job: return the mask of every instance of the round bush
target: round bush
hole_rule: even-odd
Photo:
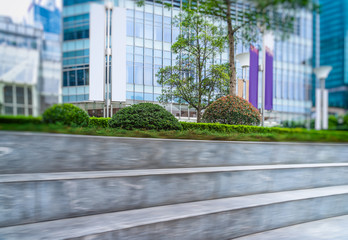
[[[129,130],[136,129],[161,130],[181,130],[182,127],[178,120],[169,112],[162,107],[158,105],[150,103],[140,103],[122,109],[115,114],[109,122],[109,126],[113,128],[121,128]]]
[[[48,123],[59,124],[69,126],[79,126],[83,127],[88,126],[89,122],[89,117],[87,113],[83,110],[71,104],[56,104],[46,110],[43,114],[43,122]]]
[[[220,98],[211,104],[205,111],[203,115],[203,121],[209,123],[218,123],[234,125],[259,125],[260,123],[261,117],[259,112],[252,104],[240,97],[228,95]]]

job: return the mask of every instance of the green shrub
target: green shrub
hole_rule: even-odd
[[[135,129],[162,130],[181,130],[182,127],[178,120],[169,112],[162,107],[158,105],[150,103],[140,103],[122,109],[115,114],[109,122],[109,126],[113,128],[121,128],[129,130]]]
[[[254,107],[247,101],[240,97],[228,95],[220,98],[211,104],[205,111],[203,115],[203,122],[210,123],[218,123],[234,125],[259,125],[261,118],[259,111]]]
[[[43,114],[43,122],[63,125],[70,126],[79,126],[83,127],[88,126],[89,122],[89,117],[87,113],[83,110],[71,104],[56,104],[46,110]]]
[[[0,116],[0,123],[15,124],[24,124],[29,123],[34,124],[38,124],[42,123],[42,119],[41,117],[23,116],[12,116],[2,115],[4,116]]]
[[[95,117],[91,117],[89,122],[89,126],[91,127],[95,127],[106,128],[108,127],[108,123],[111,118],[107,118]]]
[[[224,133],[299,133],[306,132],[307,130],[299,128],[294,128],[290,129],[288,128],[266,127],[251,126],[243,125],[232,125],[216,123],[201,123],[185,122],[181,122],[181,124],[184,130],[196,130],[217,132]]]
[[[331,115],[330,115],[328,119],[328,125],[329,129],[336,129],[338,125],[338,120],[335,116]]]

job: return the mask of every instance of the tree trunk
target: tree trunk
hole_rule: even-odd
[[[227,5],[227,20],[228,34],[229,54],[229,66],[231,75],[230,76],[230,85],[229,94],[233,96],[237,95],[236,94],[236,74],[235,63],[234,59],[235,45],[234,32],[232,27],[231,12],[231,4],[229,0],[226,1]]]
[[[201,121],[202,116],[200,115],[202,115],[201,112],[202,111],[199,107],[197,110],[197,123],[200,123]]]

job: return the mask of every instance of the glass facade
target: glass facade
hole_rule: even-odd
[[[127,91],[126,96],[128,104],[144,101],[156,102],[161,93],[162,87],[157,83],[156,74],[161,67],[172,65],[176,57],[171,51],[171,46],[178,36],[179,32],[172,23],[172,19],[180,13],[180,1],[165,1],[177,7],[169,9],[153,1],[146,1],[145,6],[139,8],[133,0],[114,1],[116,5],[127,9],[126,31],[127,35],[127,56],[125,60],[127,64]],[[311,85],[313,37],[312,28],[313,18],[312,14],[304,11],[297,11],[296,16],[296,22],[293,33],[287,41],[277,40],[275,44],[274,55],[274,111],[266,113],[266,119],[274,124],[279,123],[284,120],[304,120],[309,118],[312,104],[310,95]],[[89,38],[89,2],[104,2],[102,1],[84,1],[64,0],[63,17],[64,38],[63,47],[63,102],[88,102]],[[165,108],[182,119],[195,116],[195,112],[183,105],[179,105],[174,102]],[[238,42],[236,48],[236,54],[249,51],[249,47]],[[228,61],[228,56],[227,52],[216,57],[215,62],[224,63]],[[242,70],[237,61],[237,77],[242,78]],[[235,6],[243,8],[242,3]],[[260,42],[254,45],[261,46]],[[261,74],[259,86],[261,85]]]
[[[8,18],[0,18],[0,104],[0,114],[13,115],[38,115],[40,110],[38,102],[39,97],[36,93],[39,87],[40,54],[42,46],[42,38],[43,32],[39,29],[32,27],[15,24]]]
[[[326,87],[329,92],[329,107],[335,107],[348,109],[348,34],[347,36],[348,28],[348,17],[347,13],[348,9],[348,0],[333,1],[325,0],[320,0],[319,2],[321,6],[320,17],[319,21],[319,15],[316,20],[320,22],[320,28],[316,28],[318,32],[317,36],[320,40],[320,51],[316,54],[320,54],[320,58],[316,57],[317,61],[321,65],[329,65],[333,67],[331,72],[326,81]],[[314,86],[318,86],[316,81],[314,78],[313,83]],[[313,103],[315,95],[313,91]]]

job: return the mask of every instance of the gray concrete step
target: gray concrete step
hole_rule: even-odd
[[[178,204],[133,210],[52,221],[0,228],[0,239],[5,240],[22,239],[20,240],[60,239],[91,240],[130,239],[134,240],[151,239],[178,239],[183,240],[208,239],[213,240],[230,239],[265,231],[302,223],[348,214],[348,185],[341,186],[262,194]]]
[[[73,135],[38,133],[18,132],[0,131],[0,174],[57,172],[138,169],[206,167],[225,166],[252,165],[282,164],[317,163],[333,163],[348,162],[348,144],[273,143],[249,142],[206,141],[184,140],[152,139],[123,138]]]
[[[342,185],[348,185],[348,163],[337,163],[333,164],[301,164],[219,167],[164,169],[76,172],[35,174],[6,174],[0,175],[0,214],[0,227],[73,217],[166,205],[255,194]]]
[[[296,225],[277,229],[268,231],[239,238],[235,238],[235,240],[348,240],[348,215],[341,216],[325,219]]]

